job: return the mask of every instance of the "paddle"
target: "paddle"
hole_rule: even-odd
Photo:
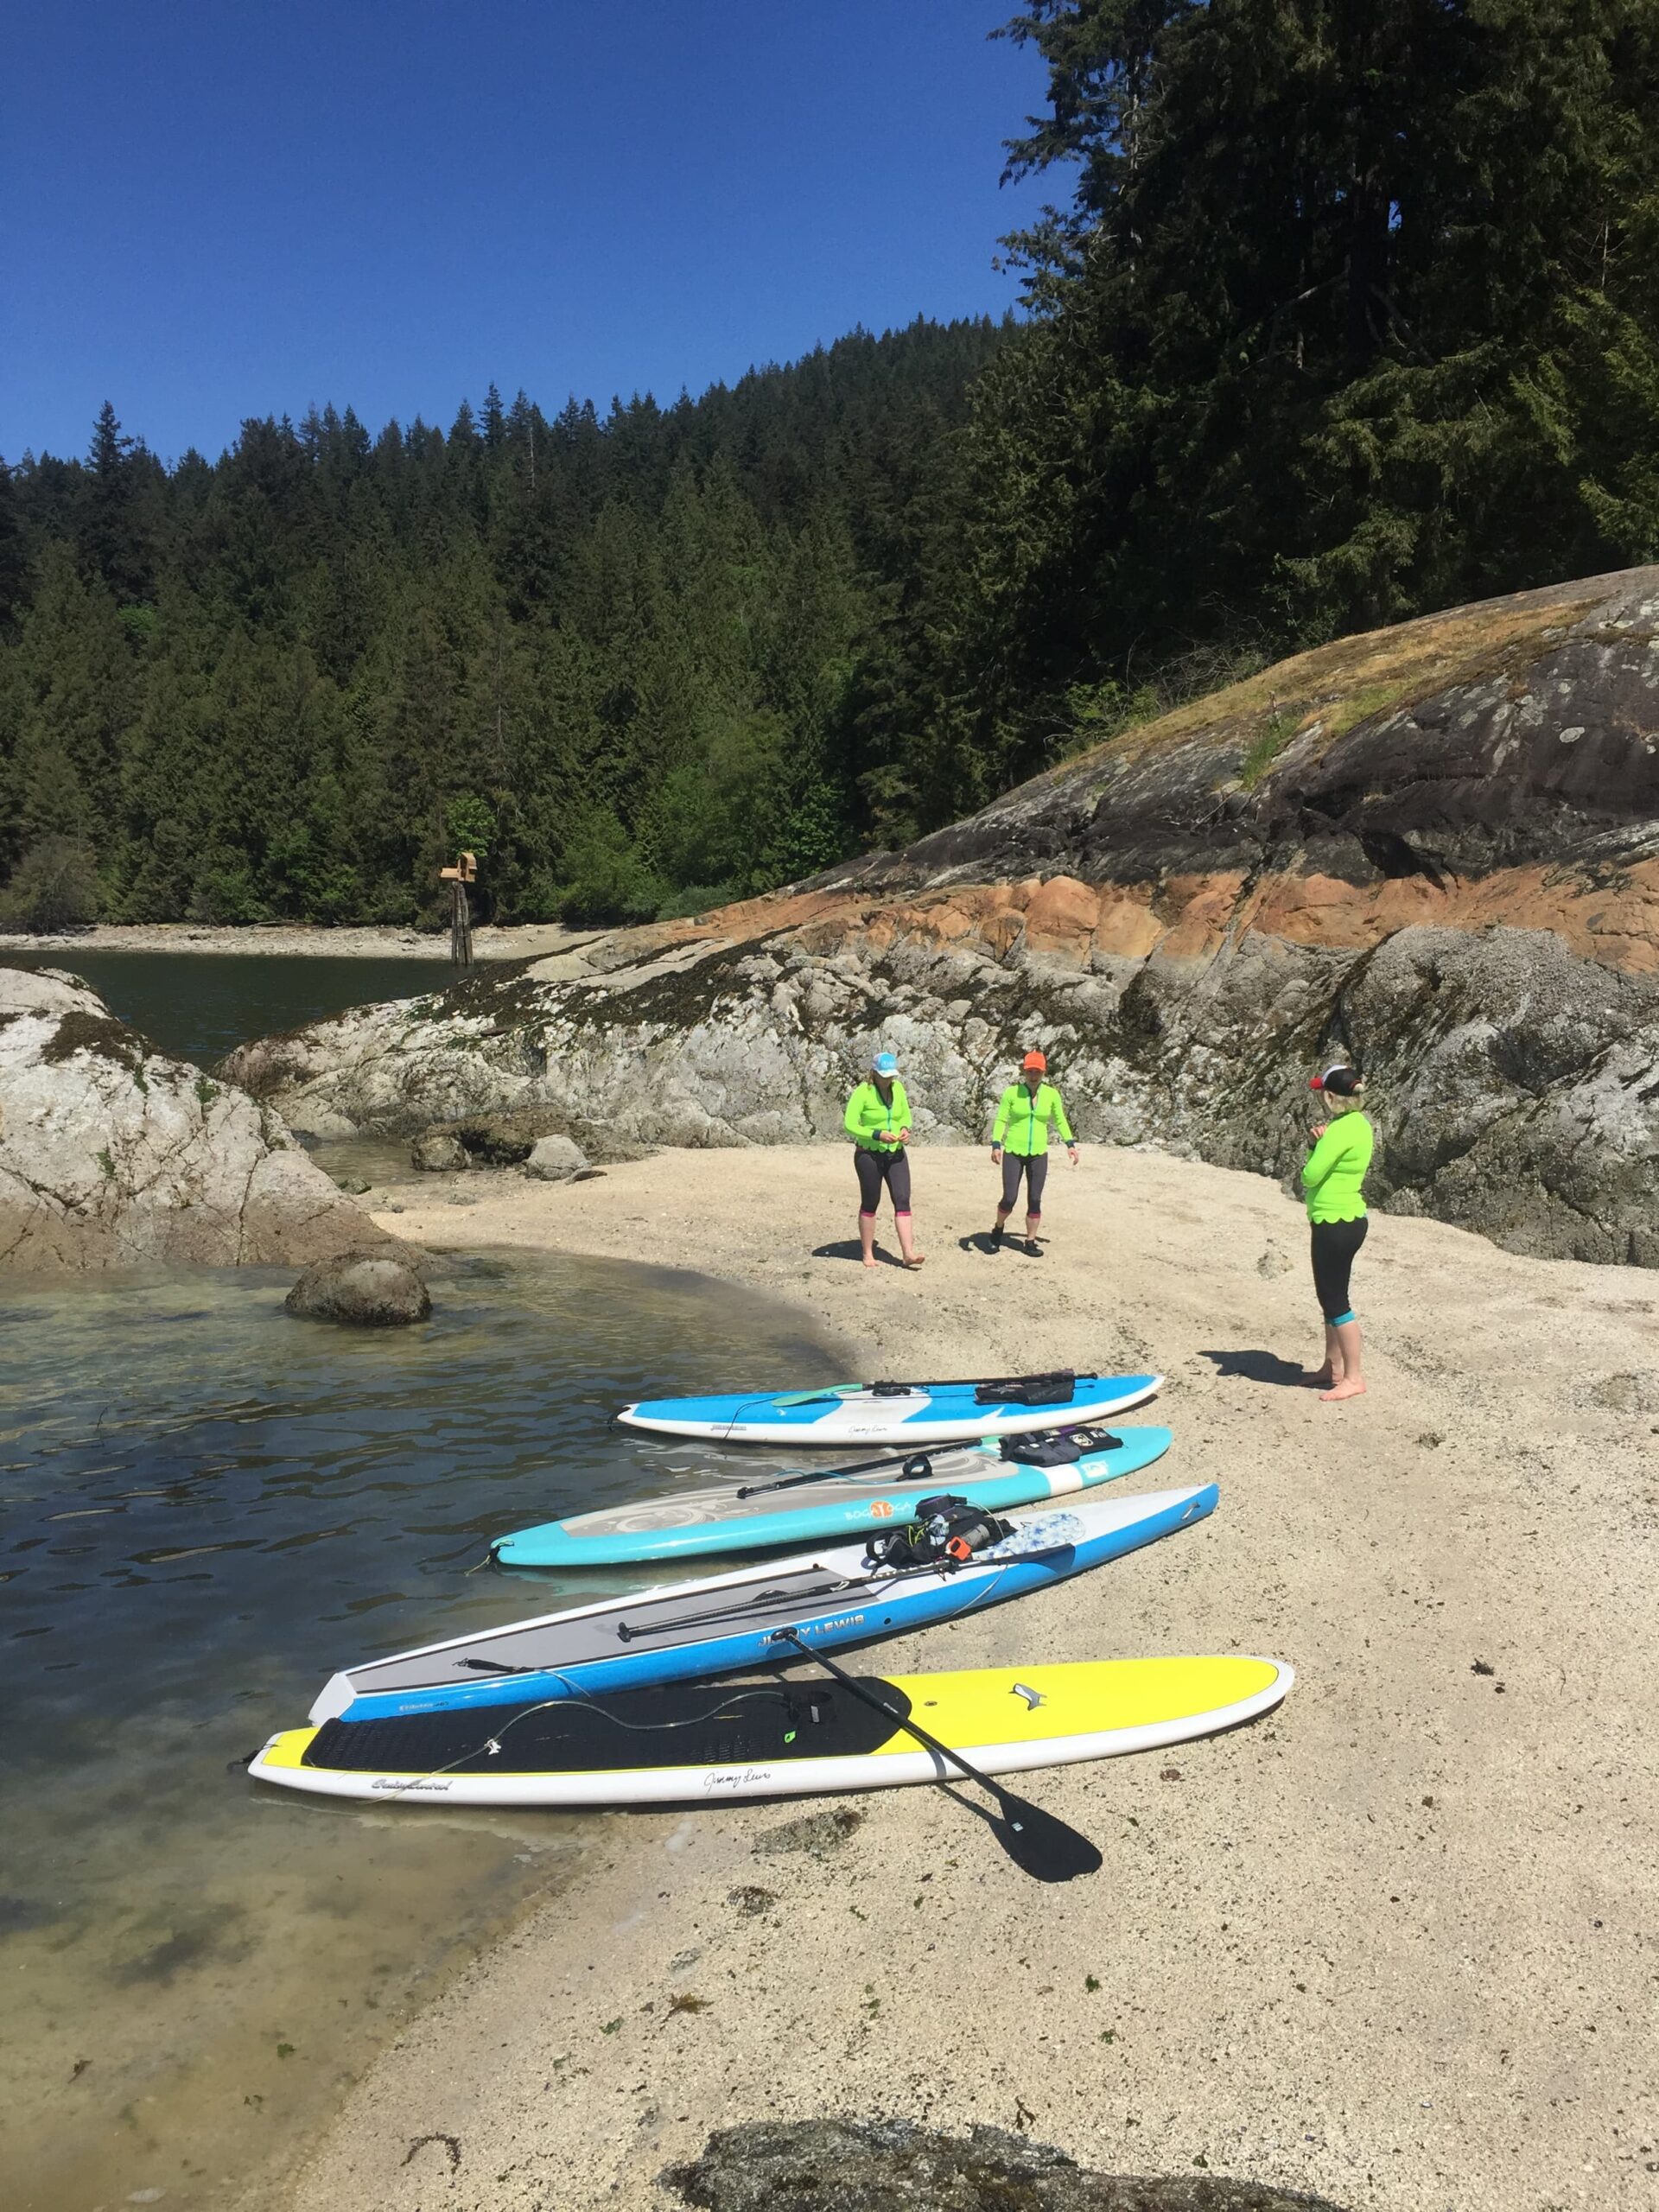
[[[906,1480],[925,1482],[934,1479],[930,1453],[918,1452],[908,1454],[889,1454],[852,1465],[794,1473],[761,1484],[741,1487],[734,1495],[741,1500],[779,1491],[899,1466]],[[1071,1435],[1084,1450],[1119,1448],[1122,1440],[1090,1424],[1062,1422],[1047,1430],[1031,1432],[1022,1441]],[[942,1447],[948,1452],[970,1451],[975,1446],[969,1439]]]
[[[810,1648],[793,1628],[774,1630],[771,1641],[790,1644],[803,1656],[813,1661],[860,1700],[880,1713],[985,1790],[995,1802],[1002,1821],[999,1836],[1008,1856],[1024,1872],[1039,1881],[1057,1883],[1099,1871],[1103,1856],[1093,1841],[1050,1813],[1007,1790],[911,1719],[891,1706],[821,1652]]]
[[[696,1612],[670,1616],[639,1627],[620,1619],[615,1625],[615,1635],[624,1645],[651,1636],[671,1634],[683,1629],[747,1617],[756,1607],[786,1599],[791,1602],[839,1594],[868,1586],[870,1580],[838,1577],[833,1581],[803,1587],[741,1593],[736,1603]]]
[[[916,1390],[974,1387],[991,1378],[981,1377],[937,1378],[899,1384],[878,1382],[862,1382],[773,1395],[769,1402],[780,1408],[842,1399],[875,1389]],[[1093,1371],[1072,1375],[1074,1382],[1100,1379]]]

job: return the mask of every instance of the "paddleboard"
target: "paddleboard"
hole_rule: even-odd
[[[378,1802],[526,1807],[696,1802],[863,1789],[958,1779],[956,1769],[837,1683],[797,1679],[619,1692],[601,1706],[582,1701],[494,1707],[487,1715],[447,1713],[356,1726],[336,1719],[273,1735],[249,1768],[256,1778],[304,1792]],[[893,1713],[914,1719],[982,1772],[1001,1775],[1170,1746],[1250,1721],[1278,1704],[1294,1681],[1292,1668],[1272,1659],[1236,1656],[1118,1660],[859,1678]]]
[[[978,1402],[976,1383],[826,1386],[818,1395],[803,1391],[640,1401],[622,1408],[616,1419],[632,1428],[721,1442],[766,1442],[833,1447],[880,1444],[914,1446],[1109,1420],[1153,1396],[1163,1381],[1156,1375],[1077,1376],[1072,1397],[1065,1402],[1033,1406],[1009,1401]]]
[[[787,1475],[735,1489],[729,1482],[580,1515],[513,1533],[493,1543],[493,1555],[504,1566],[519,1567],[598,1566],[731,1553],[833,1540],[906,1521],[921,1498],[947,1491],[994,1513],[1073,1494],[1140,1471],[1164,1456],[1173,1439],[1164,1427],[1124,1427],[1113,1446],[1086,1452],[1075,1462],[1044,1467],[1002,1459],[997,1440],[921,1453],[867,1471],[829,1471],[804,1483]]]
[[[340,1717],[355,1724],[419,1713],[579,1697],[779,1663],[787,1654],[777,1633],[790,1628],[818,1649],[838,1649],[905,1634],[1034,1592],[1111,1560],[1207,1516],[1219,1499],[1214,1484],[1110,1499],[1089,1500],[1017,1517],[1013,1533],[957,1566],[871,1570],[861,1546],[830,1548],[693,1580],[655,1586],[364,1662],[334,1675],[311,1709],[313,1723]]]

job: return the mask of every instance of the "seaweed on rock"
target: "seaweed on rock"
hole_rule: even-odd
[[[1330,2202],[1262,2183],[1202,2171],[1171,2176],[1121,2176],[1090,2171],[1058,2150],[992,2126],[975,2126],[965,2138],[923,2128],[904,2120],[823,2120],[752,2122],[715,2131],[698,2158],[666,2169],[660,2179],[686,2205],[705,2212],[1339,2212]]]

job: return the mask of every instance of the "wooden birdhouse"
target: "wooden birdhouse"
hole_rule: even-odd
[[[464,849],[459,853],[455,865],[440,868],[440,880],[449,885],[451,903],[451,957],[459,965],[471,966],[473,959],[471,912],[466,887],[476,881],[476,855]]]

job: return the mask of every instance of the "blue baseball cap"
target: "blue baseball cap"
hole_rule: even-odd
[[[891,1052],[882,1052],[876,1055],[872,1063],[873,1072],[884,1077],[896,1077],[899,1071],[898,1062],[895,1056]]]

